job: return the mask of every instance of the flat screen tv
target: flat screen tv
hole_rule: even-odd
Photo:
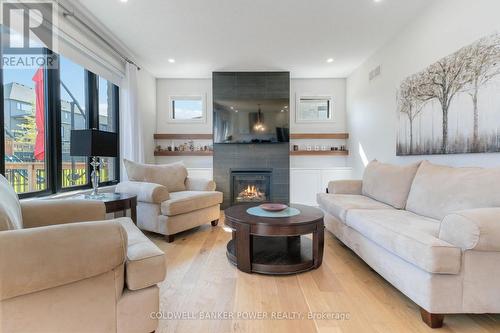
[[[272,143],[289,142],[289,99],[218,99],[214,101],[214,143]]]

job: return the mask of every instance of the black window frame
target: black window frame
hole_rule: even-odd
[[[90,158],[87,159],[87,184],[63,188],[62,159],[62,132],[61,109],[60,58],[57,54],[47,49],[43,49],[45,54],[54,58],[58,65],[53,68],[44,68],[44,85],[46,90],[45,97],[45,130],[46,178],[46,189],[42,191],[19,193],[18,195],[20,199],[47,196],[59,193],[90,189],[92,188],[90,177]],[[88,116],[87,129],[99,128],[99,99],[98,86],[99,76],[84,68],[85,72],[85,101],[88,112]],[[0,65],[0,124],[1,128],[0,135],[0,173],[5,176],[6,165],[5,162],[5,135],[4,102],[4,90],[3,69]],[[108,81],[113,87],[112,103],[111,107],[114,114],[114,131],[120,137],[119,118],[119,87]],[[119,183],[120,179],[120,164],[119,143],[118,139],[118,155],[115,160],[114,166],[115,170],[115,179],[108,181],[99,183],[99,186],[110,186]],[[54,112],[49,112],[49,110],[54,110]]]

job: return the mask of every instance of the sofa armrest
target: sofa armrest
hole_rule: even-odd
[[[126,258],[127,244],[127,236],[123,227],[116,221],[107,221],[76,223],[28,229],[22,229],[0,232],[0,299],[2,300],[43,290],[60,286],[96,276],[111,271],[124,264]]]
[[[24,228],[29,228],[78,222],[95,221],[104,220],[106,217],[106,211],[104,203],[99,201],[76,199],[59,199],[55,200],[39,200],[21,201],[21,206]]]
[[[189,191],[215,191],[216,187],[216,183],[212,180],[200,178],[192,178],[188,177],[185,182],[186,188]]]
[[[340,180],[338,181],[330,181],[328,185],[328,193],[333,194],[346,194],[361,195],[362,193],[362,180]]]
[[[464,250],[491,251],[500,251],[500,208],[481,208],[477,209],[465,210],[447,215],[442,221],[440,227],[439,238],[447,242]]]
[[[115,189],[115,192],[127,193],[136,195],[138,201],[159,204],[164,201],[169,200],[170,196],[168,189],[164,186],[159,184],[144,182],[129,181],[125,181],[118,184]]]

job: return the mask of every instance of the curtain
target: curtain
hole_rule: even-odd
[[[121,180],[127,180],[126,173],[123,163],[123,158],[140,163],[145,163],[144,152],[144,141],[143,137],[141,119],[138,107],[138,92],[137,73],[138,69],[133,65],[127,63],[125,77],[121,86],[120,95],[120,140],[121,174]]]

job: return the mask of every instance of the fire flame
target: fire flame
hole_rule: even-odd
[[[252,185],[248,185],[246,189],[242,192],[243,195],[248,196],[258,196],[259,194],[259,192],[256,186]]]
[[[260,190],[257,186],[253,185],[248,185],[245,189],[240,192],[237,198],[238,201],[255,200],[264,200],[265,198],[265,193],[261,191]]]

